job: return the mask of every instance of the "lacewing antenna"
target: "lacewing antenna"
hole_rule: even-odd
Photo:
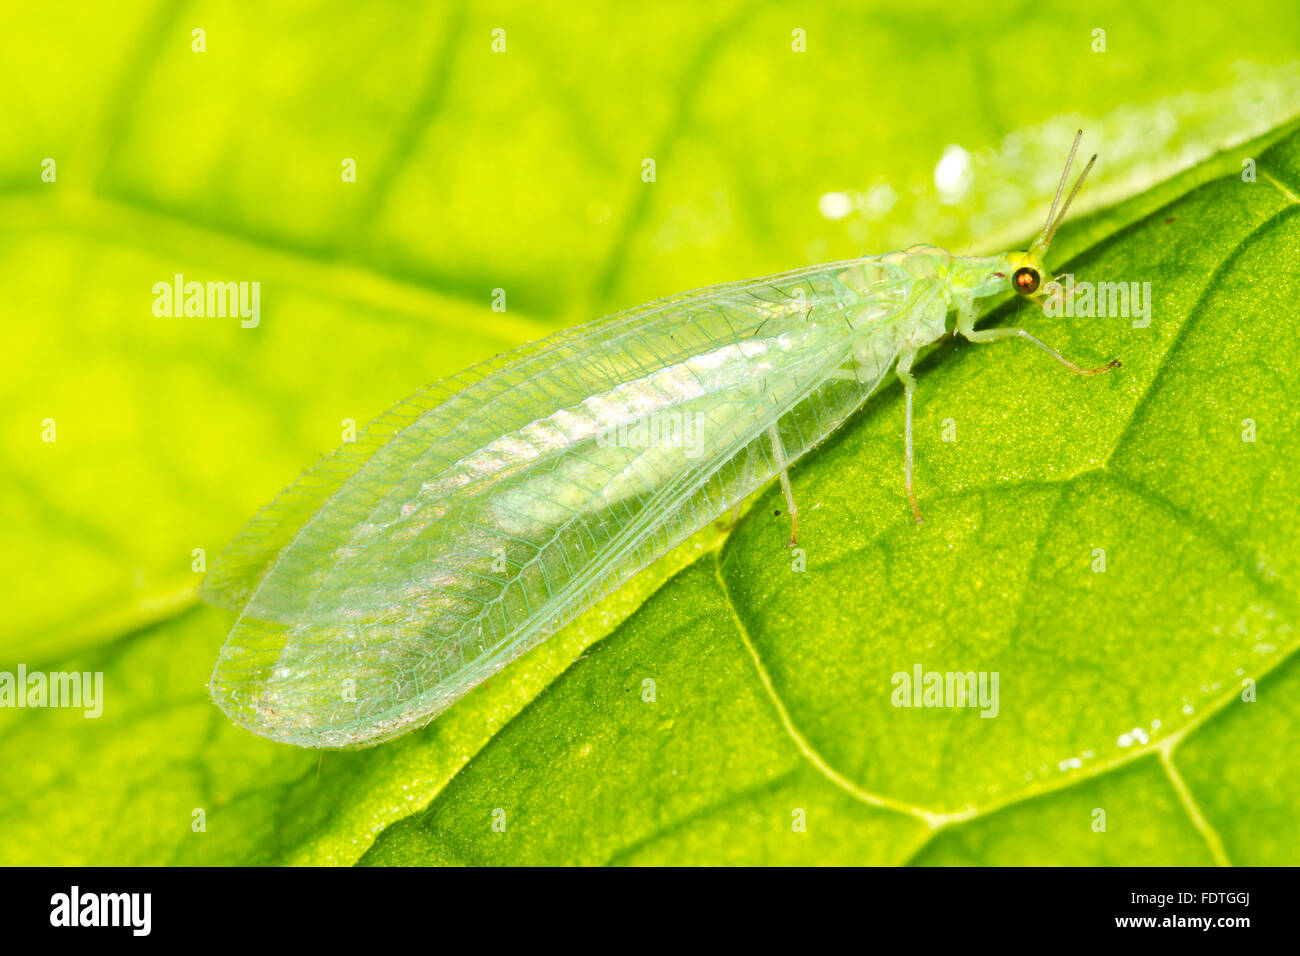
[[[1043,230],[1031,246],[1040,256],[1045,253],[1066,215],[1071,204],[1078,193],[1086,177],[1097,160],[1097,154],[1093,154],[1076,181],[1062,206],[1061,200],[1075,156],[1083,134],[1083,130],[1077,130],[1076,135]]]

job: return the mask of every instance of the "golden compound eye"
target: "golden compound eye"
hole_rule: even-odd
[[[1012,274],[1012,283],[1017,292],[1023,295],[1029,295],[1038,290],[1041,281],[1041,277],[1037,270],[1031,267],[1021,267]]]

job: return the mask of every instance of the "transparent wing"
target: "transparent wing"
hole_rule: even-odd
[[[202,588],[206,600],[240,611],[211,679],[212,696],[233,720],[264,736],[307,747],[365,747],[428,722],[456,699],[771,478],[776,470],[768,432],[775,426],[791,462],[825,437],[869,395],[898,352],[892,328],[912,288],[908,277],[865,258],[680,295],[551,336],[425,390],[399,404],[297,481],[250,523],[214,566]],[[850,364],[856,376],[832,375]]]

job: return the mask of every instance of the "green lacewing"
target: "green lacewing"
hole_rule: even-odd
[[[425,725],[477,685],[773,478],[780,480],[796,542],[798,514],[787,470],[861,406],[893,369],[905,390],[904,486],[915,522],[923,520],[912,486],[912,365],[918,350],[945,335],[950,312],[958,332],[973,343],[1021,337],[1080,375],[1117,367],[1081,368],[1021,328],[975,329],[979,300],[1009,290],[1033,299],[1042,295],[1044,255],[1096,156],[1060,203],[1082,133],[1076,137],[1044,228],[1025,252],[962,258],[932,246],[850,260],[680,294],[552,335],[432,385],[399,403],[297,481],[254,518],[217,561],[201,587],[205,600],[239,613],[210,680],[212,697],[234,722],[259,735],[308,748],[368,747]]]

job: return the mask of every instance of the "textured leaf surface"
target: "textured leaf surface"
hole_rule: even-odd
[[[913,529],[899,486],[900,409],[896,389],[795,474],[807,569],[784,548],[778,492],[755,506],[721,551],[679,575],[518,718],[423,812],[384,833],[366,859],[377,862],[850,861],[880,863],[1294,863],[1300,835],[1279,809],[1295,800],[1297,555],[1291,530],[1300,515],[1300,483],[1286,463],[1298,452],[1299,320],[1289,304],[1300,291],[1299,135],[1290,134],[1257,159],[1264,176],[1253,185],[1232,174],[1193,189],[1068,263],[1077,276],[1153,283],[1152,318],[1046,319],[1027,307],[1001,309],[996,321],[1022,320],[1073,356],[1124,356],[1123,370],[1101,379],[1073,378],[1016,343],[957,347],[923,372],[918,411],[920,493],[929,521]],[[891,675],[924,671],[997,672],[1001,691],[993,720],[975,710],[897,707]],[[488,826],[497,807],[515,822],[501,835]],[[1247,418],[1259,429],[1253,442],[1242,441]],[[654,681],[655,702],[643,701],[644,680]],[[945,421],[955,425],[956,441],[941,441]]]

